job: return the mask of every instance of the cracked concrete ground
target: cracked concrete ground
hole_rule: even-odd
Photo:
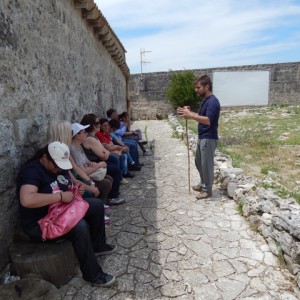
[[[133,126],[147,132],[147,140],[153,141],[154,149],[152,156],[141,156],[141,160],[145,165],[140,172],[135,172],[136,177],[129,180],[129,184],[122,187],[122,193],[128,201],[124,205],[112,208],[111,216],[113,220],[107,229],[108,241],[119,246],[117,253],[99,260],[105,272],[113,274],[117,277],[117,284],[108,289],[92,287],[79,276],[74,278],[69,284],[61,288],[59,292],[62,299],[201,299],[210,300],[225,299],[275,299],[290,300],[299,299],[300,295],[295,283],[295,279],[271,252],[263,237],[250,228],[244,218],[239,215],[235,202],[223,195],[216,184],[212,198],[205,200],[195,200],[196,192],[188,192],[188,176],[187,149],[183,142],[172,137],[172,129],[167,121],[137,121]],[[191,156],[191,181],[195,185],[199,179]]]

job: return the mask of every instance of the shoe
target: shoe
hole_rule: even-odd
[[[144,163],[139,163],[135,165],[137,166],[141,167],[144,166]]]
[[[111,218],[106,215],[104,215],[104,222],[105,224],[109,224],[111,222]]]
[[[121,198],[111,198],[113,199],[109,199],[109,203],[111,207],[112,206],[120,205],[126,202],[125,201],[125,200]]]
[[[103,287],[109,287],[113,285],[116,281],[116,280],[115,276],[102,272],[98,277],[97,281],[91,282],[92,286]]]
[[[132,173],[128,172],[125,174],[123,174],[123,178],[134,178],[135,177]]]
[[[143,145],[147,144],[147,141],[145,140],[138,140],[139,145],[140,144],[144,144]]]
[[[136,164],[132,164],[128,166],[128,170],[133,171],[141,171],[141,166],[140,166]]]
[[[117,245],[113,245],[105,244],[103,248],[100,249],[102,250],[95,250],[95,254],[100,255],[109,255],[114,253],[115,251],[116,253],[117,247],[118,249]]]
[[[192,188],[194,191],[201,192],[203,191],[202,187],[199,183],[198,185],[193,185]]]
[[[126,185],[127,183],[128,185],[128,181],[124,178],[122,178],[122,181],[121,179],[120,184]]]
[[[206,199],[212,196],[212,193],[208,193],[208,192],[203,191],[199,193],[196,197],[198,200],[202,199]]]
[[[104,205],[104,211],[108,211],[111,210],[110,206],[105,204]]]
[[[143,152],[143,156],[151,156],[152,154],[152,153],[148,151],[144,151],[146,152]]]

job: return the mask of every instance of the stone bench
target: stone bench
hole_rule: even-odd
[[[58,287],[68,283],[77,273],[76,268],[77,261],[74,252],[71,242],[67,241],[63,241],[50,243],[37,243],[26,240],[18,240],[13,242],[9,249],[11,261],[10,270],[11,275],[20,276],[20,278],[33,277],[43,279],[53,284]]]

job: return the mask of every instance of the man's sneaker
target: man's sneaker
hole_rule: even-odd
[[[114,253],[115,251],[116,253],[117,247],[118,249],[117,245],[113,245],[105,244],[103,248],[101,250],[97,250],[96,249],[95,254],[100,255],[109,255]]]
[[[116,279],[113,275],[107,274],[103,272],[98,276],[98,279],[92,283],[93,286],[102,287],[109,287],[113,285],[116,281]]]
[[[131,171],[141,171],[141,166],[140,166],[136,164],[130,164],[132,165],[128,165],[128,169]]]
[[[125,174],[123,174],[123,178],[134,178],[135,177],[132,173],[128,172]]]
[[[194,191],[201,192],[203,191],[202,187],[199,183],[198,185],[193,185],[192,188]]]
[[[196,197],[198,200],[210,198],[212,195],[212,193],[208,193],[208,192],[203,191],[199,193]]]
[[[111,207],[112,206],[120,205],[126,202],[125,201],[125,200],[121,198],[111,198],[113,199],[109,199],[109,203]]]
[[[128,185],[128,181],[124,178],[122,178],[122,181],[121,179],[120,184],[126,185],[127,183]]]
[[[110,206],[105,204],[104,205],[104,211],[106,212],[110,210],[111,210]]]
[[[147,144],[147,141],[145,140],[138,140],[139,145],[140,144],[144,144],[143,145]]]
[[[105,224],[109,224],[111,222],[111,218],[106,215],[104,215],[104,222]]]

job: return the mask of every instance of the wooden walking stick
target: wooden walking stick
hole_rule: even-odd
[[[189,144],[188,129],[188,120],[186,117],[186,141],[187,145],[188,157],[188,180],[189,194],[191,194],[190,178],[190,157]]]

